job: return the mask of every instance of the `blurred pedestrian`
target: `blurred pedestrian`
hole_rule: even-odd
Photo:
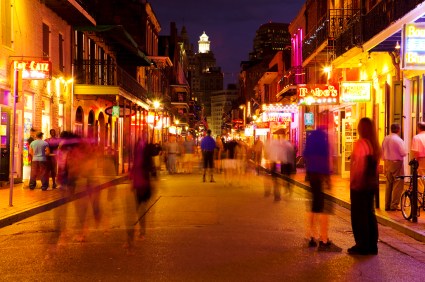
[[[41,190],[46,191],[49,186],[48,179],[49,181],[48,175],[47,158],[46,156],[50,154],[49,145],[46,141],[42,140],[43,136],[43,132],[38,132],[36,135],[36,139],[31,143],[29,149],[30,155],[32,155],[31,170],[29,183],[29,187],[32,191],[36,186],[36,182],[37,178],[40,178],[42,183]]]
[[[306,141],[305,148],[303,155],[306,163],[306,171],[310,184],[312,194],[312,198],[310,210],[307,215],[306,233],[306,237],[309,247],[317,247],[317,239],[319,242],[318,247],[318,251],[323,251],[340,252],[342,249],[329,240],[328,231],[329,219],[328,214],[332,212],[332,210],[326,209],[325,206],[324,188],[330,189],[330,176],[331,172],[330,165],[330,153],[327,133],[320,127],[308,133]],[[320,233],[317,232],[316,223],[319,219],[320,229]]]
[[[151,154],[147,151],[147,145],[145,141],[139,140],[136,145],[134,158],[134,162],[130,176],[132,180],[132,195],[129,194],[126,200],[127,201],[126,206],[127,210],[126,214],[127,236],[127,242],[123,245],[130,250],[133,248],[135,236],[135,228],[138,222],[140,228],[138,239],[144,239],[145,233],[145,215],[147,208],[147,204],[152,194],[152,185],[150,175],[153,163]]]
[[[217,173],[221,173],[223,169],[222,166],[222,157],[224,150],[224,145],[220,135],[218,135],[215,140],[216,142],[216,147],[214,151],[214,165],[216,172]]]
[[[172,136],[167,144],[166,150],[168,166],[169,174],[173,174],[177,173],[177,159],[179,152],[179,145],[177,142],[176,136]]]
[[[224,180],[226,185],[233,185],[236,180],[237,172],[237,155],[236,155],[238,144],[236,140],[232,139],[227,141],[224,144],[224,150],[225,154],[223,160],[222,158],[222,163],[224,174]]]
[[[206,133],[207,133],[207,135],[203,137],[200,144],[202,153],[203,161],[203,182],[206,182],[206,179],[207,171],[209,171],[210,178],[210,182],[215,182],[213,175],[214,163],[214,151],[216,147],[216,143],[214,139],[211,135],[212,132],[209,128]]]
[[[262,158],[263,150],[264,145],[259,136],[256,137],[253,147],[254,157],[255,168],[258,176],[260,171]]]
[[[57,170],[57,161],[56,157],[58,146],[59,148],[60,139],[56,137],[56,133],[55,129],[51,129],[50,132],[50,138],[45,139],[45,140],[49,145],[50,154],[47,157],[48,170],[48,174],[52,179],[52,187],[54,190],[57,186],[56,182]]]
[[[184,153],[183,172],[191,174],[193,171],[193,163],[196,149],[196,145],[191,134],[186,135],[186,139],[183,144],[184,149]]]
[[[351,217],[352,229],[355,241],[355,245],[347,250],[349,254],[358,255],[376,255],[378,252],[378,229],[374,203],[374,197],[379,186],[378,166],[381,155],[381,149],[377,137],[375,126],[372,120],[368,118],[362,118],[359,122],[357,130],[360,138],[356,141],[350,159],[351,160],[350,183]]]
[[[295,149],[293,145],[289,140],[285,139],[281,139],[281,146],[282,146],[280,159],[281,167],[281,174],[286,177],[289,178],[289,177],[293,172],[295,168]],[[286,187],[286,193],[291,194],[292,190],[290,181],[288,181],[288,179],[283,180],[286,182],[285,189]]]
[[[417,160],[419,165],[418,170],[418,175],[424,176],[425,174],[425,122],[419,122],[417,125],[418,132],[414,137],[413,135],[411,146],[411,150],[413,157]],[[422,178],[418,178],[418,191],[420,192],[424,192],[424,185],[425,187],[424,181]]]
[[[31,128],[30,131],[30,136],[27,140],[28,148],[28,161],[30,164],[32,160],[32,156],[33,157],[29,151],[30,144],[36,139],[36,136],[37,130],[33,128]]]
[[[400,210],[400,201],[401,195],[403,191],[404,179],[396,179],[396,177],[404,174],[404,165],[403,160],[407,153],[404,142],[399,136],[400,130],[400,125],[395,123],[391,125],[391,133],[385,137],[382,144],[382,148],[384,163],[384,168],[386,179],[385,202],[385,211],[391,211]]]

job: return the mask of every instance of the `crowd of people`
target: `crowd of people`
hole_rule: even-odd
[[[140,139],[136,144],[134,151],[134,161],[131,171],[132,186],[130,200],[133,213],[129,212],[127,246],[131,247],[134,239],[135,222],[140,225],[140,237],[144,237],[144,214],[153,189],[151,178],[156,177],[163,164],[170,175],[181,173],[189,174],[194,172],[195,167],[199,167],[203,182],[215,182],[214,174],[223,174],[224,186],[238,185],[245,177],[249,161],[254,165],[256,174],[263,170],[271,176],[271,185],[265,185],[265,196],[274,195],[274,201],[280,201],[282,190],[291,195],[290,174],[295,172],[297,149],[291,142],[280,135],[274,135],[270,140],[263,142],[258,136],[250,146],[240,139],[231,139],[220,136],[213,138],[211,130],[207,130],[204,137],[197,141],[190,134],[184,137],[171,136],[164,144],[152,144]],[[354,255],[376,255],[378,251],[378,227],[375,212],[375,196],[379,187],[379,166],[381,158],[384,162],[384,173],[386,177],[385,210],[390,212],[400,210],[400,197],[403,190],[403,181],[396,177],[404,174],[404,160],[408,154],[405,142],[399,136],[401,129],[400,125],[395,123],[390,126],[391,132],[379,145],[375,124],[368,118],[360,118],[357,130],[359,139],[355,141],[350,160],[350,180],[351,222],[355,244],[346,251]],[[38,177],[41,181],[41,189],[45,191],[49,188],[49,178],[52,179],[52,189],[59,187],[72,196],[75,191],[77,181],[85,178],[89,203],[80,209],[81,229],[84,234],[85,215],[90,204],[92,206],[95,222],[100,222],[99,192],[93,182],[94,156],[95,151],[90,142],[70,132],[63,131],[58,138],[53,128],[48,139],[43,140],[43,133],[33,130],[29,142],[29,157],[31,161],[31,172],[29,188],[34,190]],[[306,177],[310,183],[312,197],[307,211],[305,236],[308,247],[317,247],[319,251],[339,252],[343,250],[331,241],[328,233],[329,215],[333,213],[332,205],[326,205],[324,190],[331,189],[331,176],[332,172],[327,127],[319,124],[316,129],[308,132],[303,150],[300,155],[304,158]],[[418,134],[413,137],[411,147],[412,154],[419,162],[419,175],[425,175],[425,123],[421,122],[418,125]],[[419,181],[419,191],[423,191],[423,183]]]

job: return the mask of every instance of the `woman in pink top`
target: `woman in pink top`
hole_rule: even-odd
[[[379,252],[377,246],[378,240],[378,230],[377,221],[375,213],[374,200],[375,193],[379,185],[377,168],[381,155],[381,149],[377,139],[375,126],[372,120],[368,118],[363,118],[359,121],[358,128],[359,138],[354,145],[353,151],[351,155],[350,178],[351,219],[353,233],[356,245],[348,249],[348,254],[359,255],[375,255]]]

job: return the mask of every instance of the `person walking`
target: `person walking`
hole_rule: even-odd
[[[355,241],[355,245],[347,250],[349,254],[356,255],[378,255],[378,228],[374,204],[374,198],[376,191],[379,187],[378,166],[381,155],[381,149],[376,136],[375,126],[372,120],[366,117],[360,119],[357,130],[360,138],[356,141],[350,158],[351,162],[350,181],[351,215],[351,223]]]
[[[214,151],[216,147],[216,143],[213,137],[211,137],[211,131],[209,128],[207,131],[207,135],[203,137],[200,144],[202,153],[203,161],[203,182],[206,182],[206,178],[207,170],[209,170],[210,178],[210,182],[215,182],[214,177],[213,179],[214,159]]]
[[[411,150],[413,157],[417,160],[419,165],[418,170],[418,175],[424,176],[425,174],[425,122],[419,122],[417,126],[418,132],[414,137],[413,135],[411,146]],[[424,192],[424,181],[421,177],[418,180],[418,191],[420,192]]]
[[[45,140],[49,145],[50,154],[47,157],[48,176],[49,176],[49,174],[52,179],[52,187],[54,190],[57,186],[56,182],[57,170],[57,161],[56,157],[58,146],[59,148],[60,139],[56,137],[56,133],[55,129],[51,129],[50,132],[50,138],[45,139]]]
[[[325,187],[330,190],[330,176],[331,172],[330,163],[330,154],[328,138],[326,133],[322,127],[320,127],[315,130],[311,131],[307,136],[305,148],[303,155],[306,163],[306,171],[310,184],[312,193],[311,212],[308,212],[307,218],[306,239],[307,237],[309,247],[316,247],[317,243],[316,238],[319,238],[318,251],[342,252],[342,248],[336,246],[333,242],[329,240],[328,232],[329,220],[328,214],[333,211],[325,208],[325,199],[323,191]],[[320,235],[317,237],[316,222],[318,218],[320,226]]]
[[[404,167],[403,160],[407,153],[404,142],[399,135],[401,129],[399,124],[395,123],[391,125],[391,133],[385,137],[382,144],[382,148],[384,163],[384,168],[386,179],[385,202],[385,211],[391,211],[400,210],[399,203],[400,205],[400,198],[403,191],[403,187],[404,183],[403,179],[396,179],[396,177],[404,174]]]
[[[35,140],[31,142],[29,149],[30,155],[32,155],[31,170],[29,183],[29,187],[32,191],[36,186],[36,181],[38,177],[41,179],[42,184],[41,188],[43,191],[47,190],[49,185],[48,180],[49,180],[48,175],[47,160],[46,156],[50,154],[49,145],[46,141],[42,140],[43,132],[37,132]]]
[[[187,173],[191,174],[193,171],[193,162],[195,154],[196,149],[196,145],[191,134],[188,134],[183,144],[184,148],[184,154],[183,159],[184,157],[184,165],[183,169],[185,173]]]
[[[254,143],[253,147],[254,157],[255,168],[257,175],[259,175],[261,166],[262,157],[262,153],[264,145],[259,136],[257,136]]]

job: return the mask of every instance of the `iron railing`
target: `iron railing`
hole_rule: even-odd
[[[293,85],[302,84],[306,83],[306,69],[301,66],[294,66],[284,74],[284,75],[279,82],[279,91],[280,91],[288,86]]]
[[[327,17],[323,17],[312,31],[306,35],[304,42],[303,40],[303,45],[302,49],[303,53],[302,56],[304,61],[305,60],[314,53],[315,49],[316,51],[322,43],[328,40],[329,30],[328,31],[329,24],[329,20],[328,22]]]
[[[74,68],[76,83],[79,84],[100,85],[111,86],[118,86],[138,98],[145,100],[147,95],[146,89],[138,83],[136,79],[114,63],[100,60],[84,60],[80,61],[75,61]]]

